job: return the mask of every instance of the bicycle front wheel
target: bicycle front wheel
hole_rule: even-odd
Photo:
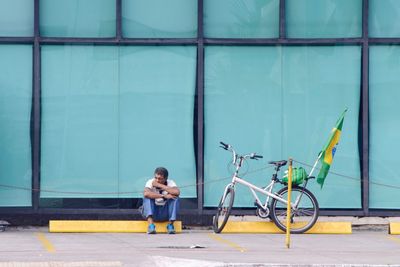
[[[318,203],[314,195],[307,189],[302,187],[294,186],[292,189],[291,199],[291,203],[297,203],[297,207],[291,207],[290,232],[296,234],[303,233],[310,229],[316,222],[318,218],[319,212],[319,208]],[[277,227],[286,233],[287,205],[287,204],[275,199],[272,199],[271,204],[271,218]],[[288,187],[285,187],[276,193],[283,199],[287,199],[288,195]]]
[[[219,233],[222,231],[226,224],[229,217],[234,200],[235,192],[233,187],[228,187],[228,188],[225,193],[222,197],[218,206],[217,212],[213,219],[213,229],[215,233]]]

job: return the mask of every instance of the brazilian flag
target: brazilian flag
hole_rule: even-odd
[[[323,149],[320,153],[320,160],[322,164],[320,171],[318,175],[317,180],[318,184],[320,184],[322,189],[322,187],[324,182],[327,175],[329,171],[330,166],[332,163],[333,159],[341,134],[344,118],[346,111],[347,113],[347,108],[346,108],[336,123],[335,127],[332,129],[331,134],[326,145],[325,145]]]

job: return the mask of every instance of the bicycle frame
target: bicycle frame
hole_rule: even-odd
[[[242,167],[242,164],[245,159],[253,156],[254,157],[255,153],[250,154],[243,156],[239,156],[233,148],[229,145],[224,144],[220,142],[226,147],[224,148],[232,152],[232,163],[235,165],[236,169],[232,177],[231,183],[226,186],[224,192],[223,196],[226,196],[227,191],[230,187],[234,188],[237,182],[238,183],[248,187],[252,194],[255,200],[257,205],[258,205],[265,210],[268,208],[270,198],[273,198],[287,205],[287,200],[272,192],[273,188],[277,181],[276,177],[276,173],[274,174],[270,184],[263,188],[261,188],[253,184],[246,181],[238,176],[240,168]],[[295,203],[291,202],[291,206],[293,210],[297,210],[297,207],[301,199],[302,193],[296,197]],[[264,205],[256,193],[257,192],[267,196],[266,200],[264,203]],[[313,173],[318,162],[322,154],[320,154],[317,159],[308,177]],[[307,179],[303,187],[305,188],[307,184]],[[275,170],[279,171],[279,168]]]
[[[275,181],[271,181],[271,183],[263,189],[263,188],[258,187],[255,185],[246,181],[238,176],[234,175],[230,184],[227,185],[225,189],[225,194],[229,187],[235,187],[236,183],[238,183],[248,187],[256,201],[261,207],[265,209],[267,208],[270,197],[278,200],[286,204],[287,204],[287,200],[284,199],[280,197],[273,193],[272,192],[273,186],[275,185]],[[262,194],[267,196],[267,198],[265,202],[264,201],[264,205],[258,196],[257,197],[256,191]]]

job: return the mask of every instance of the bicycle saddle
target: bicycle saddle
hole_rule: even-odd
[[[267,163],[272,164],[278,167],[284,166],[288,163],[287,162],[286,160],[282,160],[278,161],[270,161]]]

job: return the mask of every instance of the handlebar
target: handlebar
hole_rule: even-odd
[[[260,155],[255,154],[257,153],[252,153],[244,155],[238,155],[232,146],[221,141],[220,142],[220,147],[224,149],[232,152],[233,156],[233,158],[232,163],[236,165],[240,165],[242,160],[246,159],[246,158],[258,160],[259,159],[264,157]],[[239,161],[238,163],[238,159],[240,159]]]

